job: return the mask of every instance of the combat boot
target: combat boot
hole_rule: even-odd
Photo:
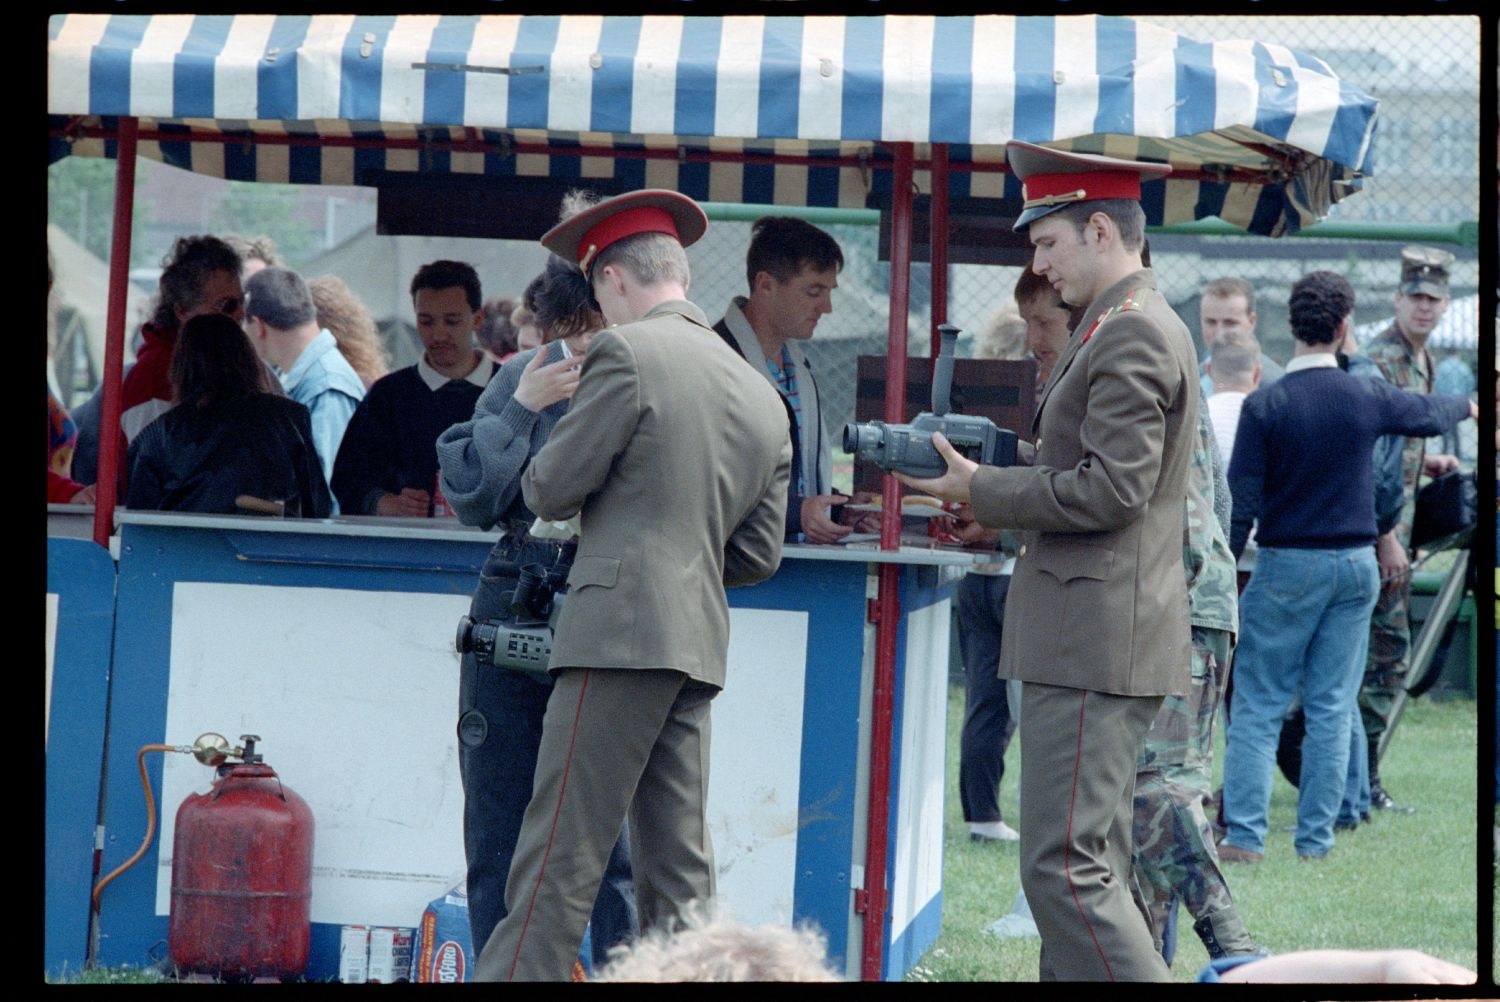
[[[1415,812],[1415,807],[1402,804],[1394,800],[1384,788],[1378,773],[1378,740],[1370,740],[1369,745],[1369,774],[1370,804],[1372,808],[1395,814],[1410,814]]]

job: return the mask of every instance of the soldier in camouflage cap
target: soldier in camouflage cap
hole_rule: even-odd
[[[1449,273],[1456,259],[1453,253],[1439,249],[1414,245],[1402,249],[1402,269],[1399,296],[1424,295],[1444,301],[1444,310],[1449,299]]]
[[[1368,804],[1362,790],[1355,805],[1366,820],[1369,807],[1407,814],[1415,809],[1397,802],[1385,790],[1378,773],[1378,749],[1397,693],[1409,668],[1410,636],[1410,537],[1417,485],[1422,476],[1436,476],[1459,466],[1454,455],[1427,455],[1423,438],[1409,437],[1403,450],[1403,506],[1397,527],[1379,537],[1376,548],[1383,586],[1372,618],[1365,679],[1358,699],[1366,737],[1368,761]],[[1429,394],[1433,393],[1435,368],[1426,342],[1450,304],[1449,275],[1456,256],[1442,249],[1413,245],[1402,249],[1400,282],[1395,298],[1396,315],[1393,324],[1372,340],[1366,352],[1388,381],[1403,389]]]

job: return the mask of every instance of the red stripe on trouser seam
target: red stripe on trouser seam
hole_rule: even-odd
[[[1099,943],[1097,936],[1079,899],[1070,866],[1074,810],[1082,752],[1082,741],[1086,692],[1080,695],[1080,706],[1077,731],[1078,737],[1068,816],[1067,833],[1064,850],[1064,869],[1068,884],[1082,921],[1097,949],[1109,980],[1115,980],[1106,955]]]
[[[535,904],[554,842],[577,737],[583,702],[589,679],[589,670],[584,670],[569,746],[562,773],[562,778],[553,820],[539,869],[538,877],[528,904],[526,915],[517,939],[516,952],[506,980],[513,980],[520,953],[532,916]]]

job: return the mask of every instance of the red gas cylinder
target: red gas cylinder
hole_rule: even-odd
[[[254,751],[255,736],[245,735],[243,762],[222,765],[210,792],[188,796],[176,814],[168,943],[171,961],[180,969],[231,978],[301,976],[306,970],[309,952],[311,879],[314,827],[311,810]]]

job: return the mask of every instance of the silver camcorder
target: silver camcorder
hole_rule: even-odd
[[[466,614],[459,620],[455,645],[460,654],[473,653],[478,663],[514,671],[545,674],[549,666],[555,627],[566,595],[566,582],[577,543],[570,541],[560,545],[546,541],[528,540],[510,545],[508,555],[514,557],[515,587],[501,595],[504,610],[496,617],[480,620]],[[524,558],[538,556],[538,549],[545,559],[520,564]]]
[[[1010,466],[1015,464],[1017,439],[1014,432],[1000,428],[986,417],[948,413],[953,371],[954,350],[959,328],[949,323],[938,326],[941,342],[932,383],[931,411],[919,413],[910,424],[889,424],[879,421],[846,424],[843,434],[843,450],[889,471],[897,471],[919,477],[939,477],[947,471],[947,463],[931,442],[932,432],[941,432],[961,454],[982,465]]]

